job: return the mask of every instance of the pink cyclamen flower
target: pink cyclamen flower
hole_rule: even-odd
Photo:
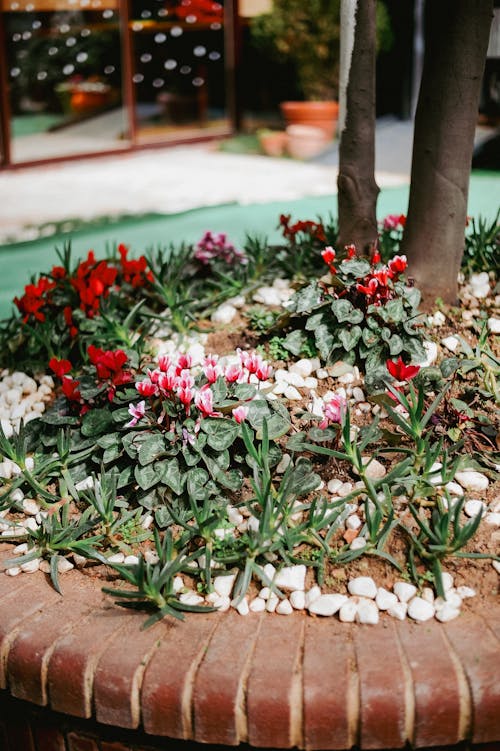
[[[335,395],[329,402],[325,404],[324,411],[324,415],[323,419],[319,425],[320,429],[324,429],[333,423],[341,423],[346,410],[347,403],[345,397],[341,395]]]
[[[163,355],[158,358],[158,365],[159,369],[163,372],[167,372],[173,363],[170,357],[166,355]]]
[[[178,359],[176,366],[176,372],[178,375],[184,370],[189,370],[192,365],[192,357],[188,354],[179,354]]]
[[[243,374],[243,370],[240,364],[234,363],[227,366],[224,372],[224,376],[227,382],[230,383],[241,382]]]
[[[128,423],[126,423],[125,427],[135,427],[138,421],[144,417],[146,405],[144,399],[135,405],[131,403],[128,408],[128,411],[132,418]]]
[[[189,417],[190,411],[190,405],[193,400],[194,396],[194,392],[190,388],[186,388],[180,387],[177,391],[177,395],[179,399],[186,409],[186,413]]]
[[[143,396],[147,397],[156,396],[158,393],[158,389],[156,385],[148,378],[143,381],[137,382],[135,386],[138,392]]]
[[[232,410],[232,414],[236,422],[240,424],[247,418],[249,410],[247,406],[240,405]]]
[[[216,417],[221,416],[221,413],[214,411],[213,404],[213,394],[208,385],[201,388],[195,395],[194,399],[196,407],[197,407],[205,418],[211,416]]]

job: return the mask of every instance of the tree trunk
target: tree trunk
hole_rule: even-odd
[[[354,242],[359,251],[366,254],[377,240],[376,202],[379,190],[374,178],[375,160],[375,70],[376,48],[376,0],[359,0],[356,4],[354,38],[350,60],[348,50],[348,80],[344,113],[341,113],[341,121],[345,126],[340,133],[338,188],[339,248]],[[353,5],[351,0],[342,0],[343,10],[346,3]]]
[[[470,171],[480,92],[492,15],[493,0],[432,0],[427,4],[425,60],[415,120],[410,194],[407,220],[401,249],[409,258],[409,272],[423,292],[428,303],[438,297],[449,303],[457,302],[457,278],[463,253]]]

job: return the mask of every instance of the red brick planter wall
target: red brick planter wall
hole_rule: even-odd
[[[109,741],[72,740],[70,731],[48,746],[33,738],[27,724],[15,731],[8,730],[6,702],[10,697],[63,714],[67,723],[76,718],[104,726],[116,732],[134,731],[126,744],[115,749],[133,748],[165,736],[165,748],[174,748],[167,738],[227,745],[243,743],[262,748],[347,749],[354,745],[364,749],[421,748],[451,746],[468,741],[499,750],[500,742],[500,608],[493,604],[481,612],[466,612],[446,625],[432,621],[420,625],[383,618],[377,626],[363,626],[296,614],[289,616],[254,614],[244,617],[234,613],[188,616],[183,624],[166,620],[145,631],[139,630],[145,616],[121,610],[101,594],[99,582],[76,570],[62,577],[63,599],[50,587],[42,573],[11,578],[0,574],[0,689],[0,736],[7,751],[113,751]],[[19,732],[20,742],[9,740],[12,732]]]

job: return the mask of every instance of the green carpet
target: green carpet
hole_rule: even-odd
[[[88,249],[93,249],[98,257],[115,244],[122,242],[130,247],[132,256],[151,248],[184,242],[196,242],[207,229],[218,232],[225,231],[233,243],[241,244],[247,234],[267,237],[270,242],[276,242],[282,237],[277,228],[280,213],[290,213],[294,219],[315,219],[336,213],[336,197],[332,195],[243,206],[232,204],[194,210],[172,215],[154,215],[138,218],[127,218],[117,222],[90,225],[71,234],[60,234],[28,242],[0,246],[0,319],[11,313],[13,296],[20,294],[32,275],[50,269],[53,264],[58,262],[55,247],[62,247],[64,241],[71,239],[74,258],[86,256]],[[500,173],[481,173],[472,175],[469,198],[468,213],[473,216],[481,215],[493,219],[497,211],[500,180]],[[407,213],[408,187],[383,189],[378,200],[378,215],[380,219],[390,213]]]

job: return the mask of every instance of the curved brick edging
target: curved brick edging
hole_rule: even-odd
[[[55,593],[41,573],[16,577],[0,576],[0,688],[17,698],[70,716],[156,736],[227,745],[246,743],[256,747],[316,749],[346,749],[356,745],[363,749],[403,748],[408,741],[416,748],[454,745],[466,739],[478,744],[500,741],[500,607],[483,613],[466,612],[446,625],[431,621],[420,625],[383,618],[377,626],[354,625],[297,614],[289,616],[254,614],[244,617],[234,613],[187,616],[183,624],[167,619],[145,631],[139,630],[145,615],[126,612],[101,594],[99,581],[74,570],[63,577],[64,598]]]

